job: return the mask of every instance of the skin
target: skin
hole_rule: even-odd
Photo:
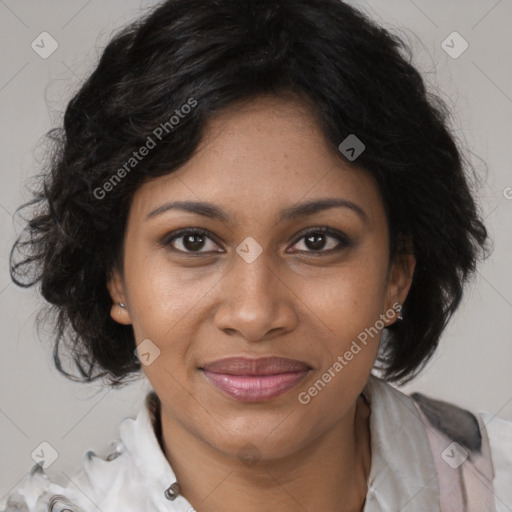
[[[373,177],[331,150],[306,107],[295,99],[262,96],[222,112],[211,120],[196,154],[177,171],[143,184],[135,193],[127,221],[122,272],[116,269],[107,284],[113,301],[111,315],[119,324],[132,324],[137,345],[148,338],[160,349],[160,356],[142,369],[161,401],[164,451],[178,478],[182,494],[201,512],[240,510],[250,512],[320,510],[362,511],[371,463],[370,408],[361,395],[377,356],[381,332],[370,340],[324,388],[305,405],[298,401],[299,392],[307,391],[349,348],[359,334],[374,323],[397,302],[404,303],[411,284],[415,263],[413,255],[404,255],[389,264],[389,232],[382,199]],[[248,404],[235,401],[210,384],[198,368],[206,362],[239,355],[254,356],[279,356],[302,360],[313,368],[299,386],[272,400]],[[286,221],[279,221],[280,210],[312,199],[343,198],[360,206],[368,217],[364,221],[353,209],[337,207]],[[164,203],[179,200],[208,201],[226,210],[229,222],[172,209],[148,219],[148,214]],[[328,233],[323,244],[309,244],[303,230],[328,226],[353,241],[348,247]],[[212,237],[194,239],[187,246],[183,236],[166,246],[161,242],[178,229],[198,227],[211,231]],[[249,236],[262,247],[262,253],[249,264],[235,250]],[[244,464],[238,452],[249,443],[251,465]],[[395,314],[384,320],[385,326],[397,321]],[[337,247],[342,249],[328,255],[327,250]]]

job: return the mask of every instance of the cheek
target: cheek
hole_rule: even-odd
[[[298,400],[313,417],[322,417],[326,426],[335,421],[347,409],[364,387],[376,360],[384,325],[380,317],[383,312],[383,303],[386,266],[376,264],[374,260],[360,258],[357,264],[348,266],[330,279],[312,293],[305,295],[308,309],[315,314],[309,314],[311,321],[317,326],[318,332],[312,334],[311,350],[316,353],[320,364],[311,379],[308,386],[302,389]]]
[[[187,392],[183,396],[183,386],[188,387],[193,380],[198,357],[195,340],[206,338],[211,338],[215,333],[208,320],[208,307],[215,295],[216,288],[222,285],[220,270],[212,268],[179,267],[171,264],[164,254],[145,256],[134,251],[126,261],[126,284],[130,298],[130,313],[137,345],[148,339],[156,345],[158,356],[152,363],[141,367],[155,390],[162,392],[162,396],[172,396],[183,405],[186,401]]]
[[[384,327],[381,316],[385,312],[386,254],[381,254],[373,247],[361,252],[350,263],[337,269],[323,280],[304,282],[299,294],[307,307],[308,322],[317,326],[311,334],[312,344],[310,349],[319,355],[321,366],[316,377],[329,381],[328,387],[331,391],[324,394],[324,400],[329,400],[331,393],[351,393],[358,389],[364,382],[375,361]],[[315,338],[322,346],[314,345]]]
[[[344,338],[357,335],[360,330],[373,324],[384,311],[387,266],[384,257],[380,257],[377,252],[371,253],[361,251],[351,261],[331,272],[328,276],[302,281],[298,294],[311,311],[319,316],[320,320],[326,324],[334,333],[343,333]]]
[[[126,284],[130,300],[130,311],[133,315],[134,328],[141,335],[146,335],[150,332],[164,334],[182,319],[190,311],[199,304],[214,283],[214,271],[210,270],[209,277],[204,269],[189,267],[183,268],[176,264],[172,264],[163,249],[147,248],[145,250],[141,243],[139,247],[132,245],[132,250],[126,254],[125,264],[126,272]]]

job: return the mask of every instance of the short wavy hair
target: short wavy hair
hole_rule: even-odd
[[[434,353],[445,326],[461,301],[464,286],[476,269],[478,258],[486,252],[489,237],[472,193],[468,170],[475,171],[449,128],[450,111],[444,99],[428,91],[425,82],[412,63],[412,51],[402,38],[372,21],[367,15],[339,0],[167,0],[115,34],[105,48],[95,69],[68,103],[62,126],[47,133],[47,163],[36,177],[37,185],[30,200],[18,209],[30,208],[30,215],[10,251],[11,280],[26,288],[38,283],[46,303],[42,310],[53,314],[53,359],[58,370],[72,380],[83,382],[104,378],[114,387],[121,386],[142,369],[135,352],[134,328],[114,322],[110,316],[111,298],[105,285],[114,268],[122,269],[123,243],[128,212],[134,192],[145,181],[173,172],[190,159],[202,137],[206,122],[226,107],[264,94],[297,99],[306,105],[335,153],[346,162],[337,146],[350,134],[355,134],[366,146],[356,163],[375,177],[384,201],[389,229],[390,260],[402,252],[413,252],[417,262],[409,294],[403,306],[404,320],[387,328],[376,363],[386,380],[406,382],[418,373]],[[130,172],[121,173],[123,166],[160,128],[162,139]],[[67,372],[60,361],[62,344],[80,375]],[[197,102],[187,115],[180,116],[180,107],[192,101]],[[112,183],[114,170],[124,178]]]

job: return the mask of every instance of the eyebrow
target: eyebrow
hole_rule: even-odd
[[[351,201],[339,198],[325,198],[318,200],[313,200],[289,207],[280,212],[279,222],[291,220],[321,212],[336,207],[349,209],[355,212],[364,222],[368,222],[368,217],[364,210],[358,205]],[[155,209],[148,214],[146,219],[150,219],[171,210],[177,210],[184,211],[210,218],[219,220],[227,224],[230,224],[230,216],[226,211],[212,203],[197,201],[177,201],[165,203]]]

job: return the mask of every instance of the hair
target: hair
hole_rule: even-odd
[[[72,380],[88,382],[104,377],[112,387],[119,387],[140,370],[132,326],[120,325],[109,316],[112,303],[106,283],[114,268],[122,269],[123,245],[127,217],[134,192],[143,182],[173,172],[190,159],[202,137],[206,123],[223,109],[264,94],[296,99],[307,106],[332,149],[346,163],[337,146],[352,133],[366,145],[356,164],[375,178],[384,202],[389,229],[390,261],[403,252],[413,252],[417,262],[409,294],[402,310],[405,319],[388,327],[377,360],[385,380],[405,382],[413,378],[433,355],[445,326],[460,303],[466,285],[489,238],[470,189],[469,164],[449,128],[449,110],[443,99],[428,90],[418,70],[412,65],[411,50],[400,37],[374,23],[366,14],[338,0],[168,0],[116,33],[105,48],[94,70],[66,106],[63,125],[47,133],[48,159],[30,200],[17,211],[30,207],[31,214],[10,251],[11,278],[18,286],[29,287],[39,283],[47,312],[53,314],[53,359],[58,370]],[[68,373],[62,366],[60,351],[62,343],[81,376]],[[155,145],[144,158],[134,160],[134,152],[153,141]]]

